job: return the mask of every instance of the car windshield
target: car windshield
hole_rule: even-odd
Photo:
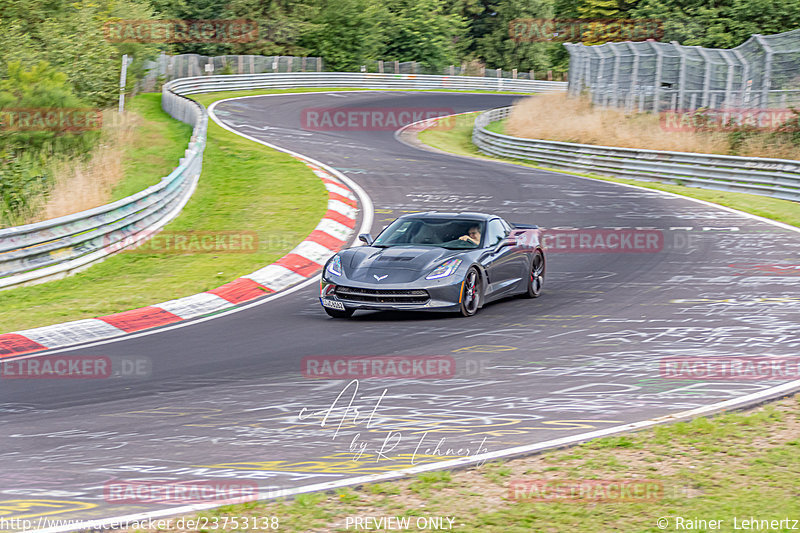
[[[396,220],[380,233],[372,245],[382,247],[412,245],[434,246],[452,249],[462,249],[477,248],[482,244],[485,222],[478,220],[471,220],[436,218],[403,218]]]

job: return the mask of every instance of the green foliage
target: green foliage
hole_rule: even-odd
[[[40,197],[47,189],[47,175],[44,169],[46,164],[40,154],[28,153],[15,156],[5,155],[0,158],[0,227],[19,225],[27,217],[32,214],[35,208],[35,200]]]
[[[552,64],[550,58],[555,48],[564,48],[559,44],[543,42],[516,42],[510,37],[509,28],[512,21],[516,19],[550,19],[554,17],[554,7],[551,0],[505,0],[492,6],[492,13],[491,22],[484,25],[485,30],[483,34],[475,37],[476,41],[475,53],[489,65],[508,70],[517,68],[523,71],[548,69]]]
[[[5,79],[0,79],[0,112],[3,116],[4,126],[0,128],[0,225],[13,225],[32,213],[38,199],[46,192],[50,185],[49,163],[54,159],[69,157],[80,157],[87,153],[99,138],[99,131],[75,132],[54,129],[30,130],[25,128],[17,129],[16,122],[21,112],[44,111],[58,109],[79,109],[88,107],[73,94],[66,75],[42,60],[27,70],[19,60],[7,64]]]
[[[382,56],[401,61],[416,61],[430,69],[441,69],[456,62],[456,37],[464,33],[466,26],[464,19],[459,15],[447,12],[444,0],[390,0],[384,3],[389,12],[389,17],[385,22],[386,40]]]
[[[675,40],[685,45],[724,48],[734,47],[742,43],[755,33],[772,34],[796,29],[800,24],[800,4],[795,0],[717,0],[713,2],[702,0],[641,0],[641,2],[628,13],[631,18],[657,19],[663,22],[665,34],[662,40],[666,42]]]
[[[325,3],[311,22],[313,26],[299,41],[300,45],[308,49],[312,55],[323,57],[329,70],[355,71],[369,59],[379,55],[382,47],[383,30],[380,22],[388,18],[388,13],[381,5],[369,0],[332,0]]]

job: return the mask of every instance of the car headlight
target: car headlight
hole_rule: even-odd
[[[446,261],[432,271],[425,279],[430,280],[443,278],[449,276],[455,272],[462,262],[462,259],[451,259]]]
[[[326,271],[331,274],[338,276],[342,276],[342,269],[341,260],[339,255],[335,255],[328,264]]]

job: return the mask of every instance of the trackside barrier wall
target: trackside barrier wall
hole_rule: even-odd
[[[528,160],[547,167],[633,179],[681,184],[694,187],[754,194],[795,201],[800,201],[800,161],[663,151],[601,146],[521,138],[501,134],[487,130],[486,125],[509,117],[512,107],[503,107],[485,112],[476,117],[472,142],[483,152],[489,155]]]
[[[148,238],[177,216],[193,192],[202,169],[202,156],[205,145],[208,116],[202,106],[187,98],[178,119],[193,126],[193,133],[184,157],[173,171],[158,183],[136,194],[112,203],[85,211],[28,225],[0,229],[0,289],[60,278],[83,269],[115,252]]]
[[[202,156],[206,141],[208,115],[204,107],[183,95],[216,91],[270,88],[323,87],[348,87],[372,89],[440,89],[537,92],[566,91],[567,83],[480,77],[354,73],[307,73],[273,73],[250,75],[209,76],[177,79],[164,85],[162,89],[162,107],[172,117],[193,126],[193,134],[187,150],[178,167],[158,184],[131,196],[101,207],[29,225],[0,229],[0,289],[61,278],[83,269],[115,252],[151,237],[179,213],[195,189],[202,167]]]

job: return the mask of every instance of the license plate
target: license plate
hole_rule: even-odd
[[[338,301],[321,298],[320,300],[322,305],[325,307],[337,310],[344,311],[345,309],[344,304]]]

